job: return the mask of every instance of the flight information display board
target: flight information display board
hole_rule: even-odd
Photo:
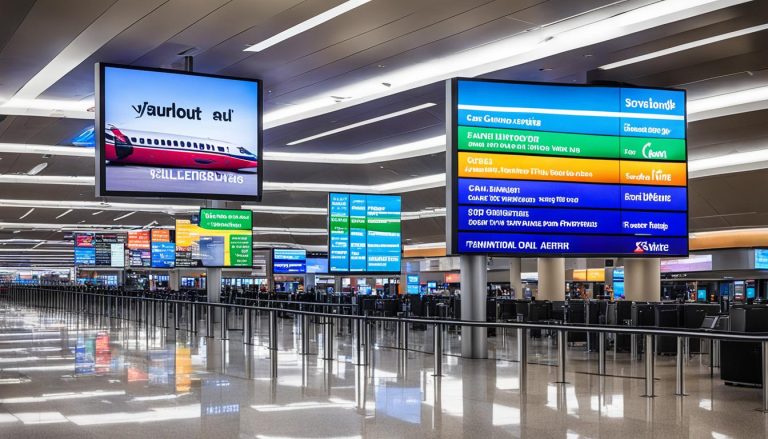
[[[448,123],[452,151],[448,155],[448,200],[447,239],[451,254],[595,256],[688,256],[687,148],[686,143],[686,96],[683,90],[543,84],[467,79],[455,79],[448,83],[452,104],[452,114]]]
[[[200,215],[194,219],[197,223],[190,220],[176,219],[176,267],[252,267],[253,260],[252,225],[252,211],[246,210],[204,209],[200,210]]]
[[[400,271],[401,249],[401,197],[397,195],[377,195],[330,193],[328,205],[329,222],[329,272],[334,273],[396,273]]]
[[[131,267],[151,267],[151,241],[150,230],[128,231],[127,242],[129,265]]]
[[[76,266],[124,268],[125,264],[125,235],[121,234],[101,233],[76,233],[74,236],[74,262]]]
[[[151,266],[154,268],[174,268],[175,264],[175,251],[176,249],[171,230],[167,229],[152,229],[151,234]]]
[[[306,250],[300,249],[273,249],[272,259],[273,265],[273,274],[302,274],[306,273],[307,263],[307,254]]]

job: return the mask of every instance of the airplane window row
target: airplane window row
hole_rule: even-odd
[[[192,148],[203,150],[225,152],[225,148],[220,146],[195,142],[159,139],[148,139],[141,138],[131,137],[131,142],[136,143],[149,145],[168,146],[176,146]]]

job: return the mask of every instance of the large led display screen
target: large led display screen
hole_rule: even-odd
[[[123,268],[125,267],[125,235],[112,233],[76,233],[74,236],[75,245],[74,252],[74,262],[76,266]]]
[[[176,219],[176,267],[252,267],[252,210],[243,210],[201,209],[200,215],[192,220],[182,219]]]
[[[686,96],[683,90],[522,83],[502,81],[455,79],[448,84],[452,102],[452,113],[448,124],[451,140],[448,168],[449,202],[447,237],[451,254],[606,256],[688,256]]]
[[[333,273],[395,273],[400,271],[401,247],[401,197],[396,195],[377,195],[330,193],[328,205],[329,223],[329,271]]]
[[[273,265],[273,274],[303,274],[307,272],[307,255],[306,250],[300,249],[273,249],[272,257]]]
[[[262,193],[263,162],[262,157],[262,88],[261,81],[168,70],[141,68],[108,64],[96,64],[97,112],[96,127],[99,139],[96,158],[97,196],[159,196],[260,201]]]

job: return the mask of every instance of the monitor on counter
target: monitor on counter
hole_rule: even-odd
[[[261,201],[263,181],[262,132],[262,85],[259,80],[159,69],[100,63],[96,65],[96,196],[196,198],[253,201]]]

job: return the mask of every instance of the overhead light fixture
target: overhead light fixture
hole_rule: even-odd
[[[369,152],[349,154],[345,153],[320,153],[298,152],[267,152],[263,155],[266,160],[277,161],[315,163],[354,164],[371,164],[444,152],[446,147],[446,137],[442,135],[421,140],[378,149]]]
[[[763,149],[754,151],[731,153],[725,155],[701,159],[690,160],[688,164],[689,178],[697,178],[716,175],[762,169],[768,168],[768,149]]]
[[[244,49],[246,51],[259,52],[288,39],[320,25],[367,3],[372,0],[350,0],[313,17],[265,40]]]
[[[356,128],[403,115],[435,106],[435,103],[426,103],[420,105],[369,119],[331,130],[311,136],[287,143],[286,145],[291,146],[328,136]]]
[[[369,79],[350,83],[339,89],[321,91],[318,95],[307,97],[286,108],[265,114],[264,125],[266,129],[324,114],[457,76],[473,77],[542,59],[564,52],[589,46],[620,37],[751,1],[747,0],[662,0],[632,9],[633,2],[615,2],[550,23],[543,24],[533,31],[514,35],[439,58],[431,59],[399,69],[375,69],[380,74]],[[95,113],[86,111],[94,105],[93,101],[54,101],[42,102],[38,99],[21,99],[35,94],[25,85],[25,93],[0,106],[0,114],[70,117],[93,119]],[[59,61],[66,60],[71,54],[63,52],[45,68],[45,75],[57,80],[82,62],[82,57],[71,57],[72,65],[62,66]],[[31,87],[39,94],[46,90],[52,83],[49,78]],[[133,18],[134,9],[119,16],[120,21]],[[84,31],[70,46],[92,36]],[[339,103],[329,96],[354,96]],[[98,21],[115,19],[104,14]],[[68,110],[57,110],[68,106],[75,107]],[[92,49],[91,43],[85,51]],[[386,88],[383,83],[393,85]]]
[[[74,209],[69,209],[67,210],[61,214],[55,217],[57,218],[54,219],[59,219],[72,212],[73,210]]]
[[[20,217],[19,218],[19,219],[23,219],[30,215],[35,209],[36,208],[31,208],[24,214]]]
[[[357,185],[337,184],[315,183],[300,183],[264,182],[264,190],[275,191],[296,191],[319,192],[344,192],[378,194],[385,194],[403,192],[408,192],[445,186],[445,173],[373,185]]]
[[[584,47],[590,46],[638,32],[657,27],[746,2],[751,0],[662,0],[628,10],[629,2],[617,2],[544,25],[533,31],[514,35],[441,57],[414,63],[385,72],[377,69],[369,78],[349,83],[336,89],[319,90],[317,94],[294,100],[291,105],[264,114],[264,125],[268,128],[325,114],[454,77],[473,77],[539,60]],[[339,103],[330,96],[352,96]],[[390,83],[392,87],[384,87],[381,83]]]
[[[15,234],[18,234],[22,231],[18,230],[16,230],[11,233]]]
[[[608,70],[617,68],[680,52],[723,41],[730,39],[739,37],[762,31],[768,29],[768,23],[763,25],[755,26],[695,41],[657,51],[601,66],[599,69]]]
[[[62,156],[91,157],[95,157],[95,149],[86,147],[73,147],[53,145],[27,144],[17,143],[0,143],[0,152],[5,153],[37,154],[44,155],[48,154]]]
[[[27,172],[27,175],[31,175],[33,176],[38,174],[46,168],[47,168],[48,164],[46,161],[35,166]]]
[[[92,216],[100,215],[99,214],[103,213],[103,210],[99,210],[99,211],[94,212],[93,211]]]
[[[37,248],[43,244],[44,244],[44,241],[41,241],[39,242],[32,247],[32,249],[36,249]]]
[[[688,121],[695,121],[752,111],[756,111],[768,108],[768,86],[762,86],[748,89],[740,90],[692,100],[687,103]]]
[[[137,212],[133,211],[115,218],[114,217],[113,221],[118,221],[126,218],[136,213]]]

